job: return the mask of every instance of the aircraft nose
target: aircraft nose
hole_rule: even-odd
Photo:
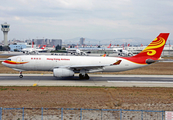
[[[1,64],[5,66],[6,66],[6,63],[3,61]]]
[[[2,65],[4,65],[4,61],[3,60]]]
[[[4,60],[1,64],[5,66],[8,66],[7,62],[6,64]]]

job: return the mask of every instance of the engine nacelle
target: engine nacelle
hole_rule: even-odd
[[[74,72],[73,71],[66,68],[55,68],[54,70],[53,68],[53,73],[55,77],[67,77],[74,76]]]

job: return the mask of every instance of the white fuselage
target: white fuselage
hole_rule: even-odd
[[[80,66],[103,65],[109,65],[111,66],[104,66],[101,70],[100,68],[99,72],[116,72],[128,70],[137,68],[141,67],[146,66],[146,65],[134,63],[122,58],[116,57],[99,57],[73,56],[63,56],[45,55],[22,55],[20,56],[16,56],[8,58],[9,59],[12,61],[15,61],[19,63],[26,62],[28,63],[23,64],[9,64],[2,62],[2,64],[13,69],[20,71],[53,71],[54,68],[65,67],[67,68],[73,66]],[[120,64],[119,65],[110,65],[112,64],[119,60],[122,60]],[[87,71],[90,72],[92,71]]]
[[[23,51],[21,52],[35,52],[44,51],[44,49],[31,48],[26,48],[21,50]]]

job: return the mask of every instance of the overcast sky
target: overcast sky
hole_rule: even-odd
[[[102,40],[103,39],[125,38],[138,37],[146,39],[153,39],[161,32],[167,32],[171,33],[169,37],[170,40],[173,40],[173,0],[1,0],[0,9],[0,24],[7,22],[10,26],[10,31],[7,38],[11,39],[15,38],[20,40],[31,38],[29,39],[40,38],[59,38],[63,40],[78,37],[83,37]],[[4,39],[3,38],[3,33],[0,34],[0,40]]]

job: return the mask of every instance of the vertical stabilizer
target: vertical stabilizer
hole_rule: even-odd
[[[160,58],[161,54],[166,43],[167,39],[169,35],[169,33],[160,33],[146,48],[138,54],[135,56],[132,57],[148,57],[146,56],[150,57],[155,58]]]

